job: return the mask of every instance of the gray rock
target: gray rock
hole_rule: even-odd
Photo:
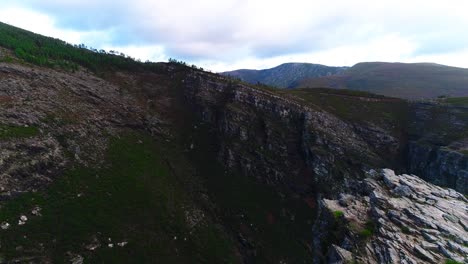
[[[331,211],[342,210],[346,218],[350,235],[366,228],[370,221],[376,226],[376,230],[365,246],[353,249],[359,252],[366,252],[367,262],[372,263],[418,263],[425,262],[438,263],[448,258],[459,260],[467,255],[466,249],[462,246],[465,242],[464,238],[468,238],[468,232],[460,222],[467,218],[467,212],[468,204],[458,193],[435,186],[411,175],[401,175],[395,176],[387,170],[380,171],[381,177],[368,177],[365,182],[370,191],[368,196],[354,194],[354,199],[345,206],[337,200],[325,200],[324,205]],[[401,195],[395,196],[395,190],[398,188],[411,191],[413,195]],[[420,197],[429,197],[438,203],[421,203]],[[364,242],[355,240],[351,245],[358,245]],[[347,240],[354,240],[354,236],[345,235]],[[399,182],[391,180],[394,177],[398,178]]]
[[[396,195],[398,196],[402,196],[406,197],[411,195],[412,193],[412,192],[411,188],[405,185],[399,185],[393,190]]]
[[[419,246],[417,245],[413,247],[415,248],[414,249],[417,255],[417,256],[426,261],[428,261],[432,263],[436,263],[436,261],[432,255],[428,252]]]
[[[342,248],[335,245],[332,245],[328,256],[328,263],[333,264],[343,264],[350,263],[353,261],[353,257],[352,253]]]

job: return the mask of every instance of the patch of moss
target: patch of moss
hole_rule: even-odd
[[[337,210],[338,211],[334,211],[333,214],[335,218],[335,219],[339,219],[343,217],[344,215],[345,214],[341,211]]]
[[[406,226],[402,226],[401,228],[402,232],[406,234],[410,234],[410,229]]]
[[[13,62],[14,60],[13,58],[7,55],[5,56],[0,58],[0,62],[4,62],[9,63]]]
[[[376,228],[375,223],[371,220],[370,220],[366,222],[365,227],[365,228],[359,231],[359,234],[358,234],[361,239],[366,240],[373,236],[375,232]]]
[[[19,138],[26,138],[35,136],[39,133],[39,129],[37,127],[29,126],[18,126],[0,125],[0,139]]]
[[[445,264],[463,264],[459,262],[451,259],[447,259],[445,262]]]

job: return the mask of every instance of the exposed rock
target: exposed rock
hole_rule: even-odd
[[[468,262],[468,251],[465,245],[468,237],[468,233],[460,222],[466,222],[468,218],[468,201],[462,194],[430,184],[413,175],[395,175],[393,171],[385,169],[378,173],[369,173],[363,184],[371,191],[365,195],[354,195],[355,199],[344,204],[338,200],[323,200],[324,207],[330,212],[340,211],[344,213],[344,219],[348,228],[344,235],[346,239],[354,240],[354,245],[359,245],[359,234],[368,228],[369,223],[376,227],[372,236],[365,241],[365,246],[357,246],[353,252],[359,252],[355,257],[361,258],[372,264],[376,259],[378,263],[418,263],[423,262],[440,263],[449,258],[462,262]],[[401,195],[401,190],[408,188],[408,195]],[[435,201],[433,203],[425,203],[427,199]]]
[[[10,224],[8,222],[4,222],[0,225],[1,229],[5,230],[9,228],[10,226]]]
[[[433,104],[427,103],[414,103],[412,106],[409,129],[412,141],[408,143],[408,170],[413,173],[434,184],[451,188],[468,195],[468,155],[464,154],[464,150],[468,150],[468,142],[466,136],[466,131],[468,131],[468,120],[466,117],[468,113],[468,108]]]
[[[350,263],[354,260],[353,259],[352,253],[346,250],[335,245],[331,245],[330,252],[328,258],[328,263],[333,264],[341,264]]]
[[[272,185],[285,186],[300,194],[311,192],[315,189],[335,194],[347,185],[351,186],[353,181],[363,177],[362,167],[377,167],[388,166],[395,161],[400,153],[398,140],[389,132],[373,124],[353,124],[346,122],[327,112],[307,106],[289,98],[241,84],[224,81],[212,77],[194,74],[184,78],[185,95],[195,114],[206,123],[211,125],[220,139],[219,159],[229,167],[237,169],[245,174]],[[378,149],[386,149],[385,157]]]

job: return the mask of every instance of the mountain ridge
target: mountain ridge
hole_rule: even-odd
[[[448,97],[461,97],[468,96],[468,69],[449,66],[433,63],[408,63],[368,62],[364,62],[354,65],[341,75],[304,79],[295,84],[295,87],[306,87],[310,88],[321,87],[360,90],[384,95],[409,99],[431,99],[443,96]]]
[[[351,67],[330,67],[318,64],[301,64],[316,67],[316,71],[303,71],[298,74],[291,73],[302,63],[286,63],[270,69],[258,70],[240,70],[221,73],[235,77],[252,84],[260,83],[280,88],[292,89],[297,88],[329,88],[359,90],[387,96],[409,99],[433,99],[439,97],[468,97],[468,69],[427,62],[418,63],[384,62],[361,62]]]
[[[231,71],[223,72],[220,74],[237,78],[252,84],[256,84],[259,83],[280,88],[288,88],[296,82],[307,77],[317,77],[338,74],[344,71],[348,67],[340,67],[328,66],[319,64],[307,63],[292,62],[290,63],[285,63],[272,68],[256,70],[252,69],[242,69]]]

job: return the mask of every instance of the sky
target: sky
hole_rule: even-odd
[[[432,62],[454,66],[468,68],[468,14],[468,0],[391,0],[203,0],[0,0],[0,21],[44,35],[59,38],[73,44],[83,43],[97,49],[116,50],[144,61],[167,61],[170,57],[217,72],[243,68],[252,69],[270,68],[285,62],[306,62],[337,66],[350,66],[363,61],[412,62]]]

